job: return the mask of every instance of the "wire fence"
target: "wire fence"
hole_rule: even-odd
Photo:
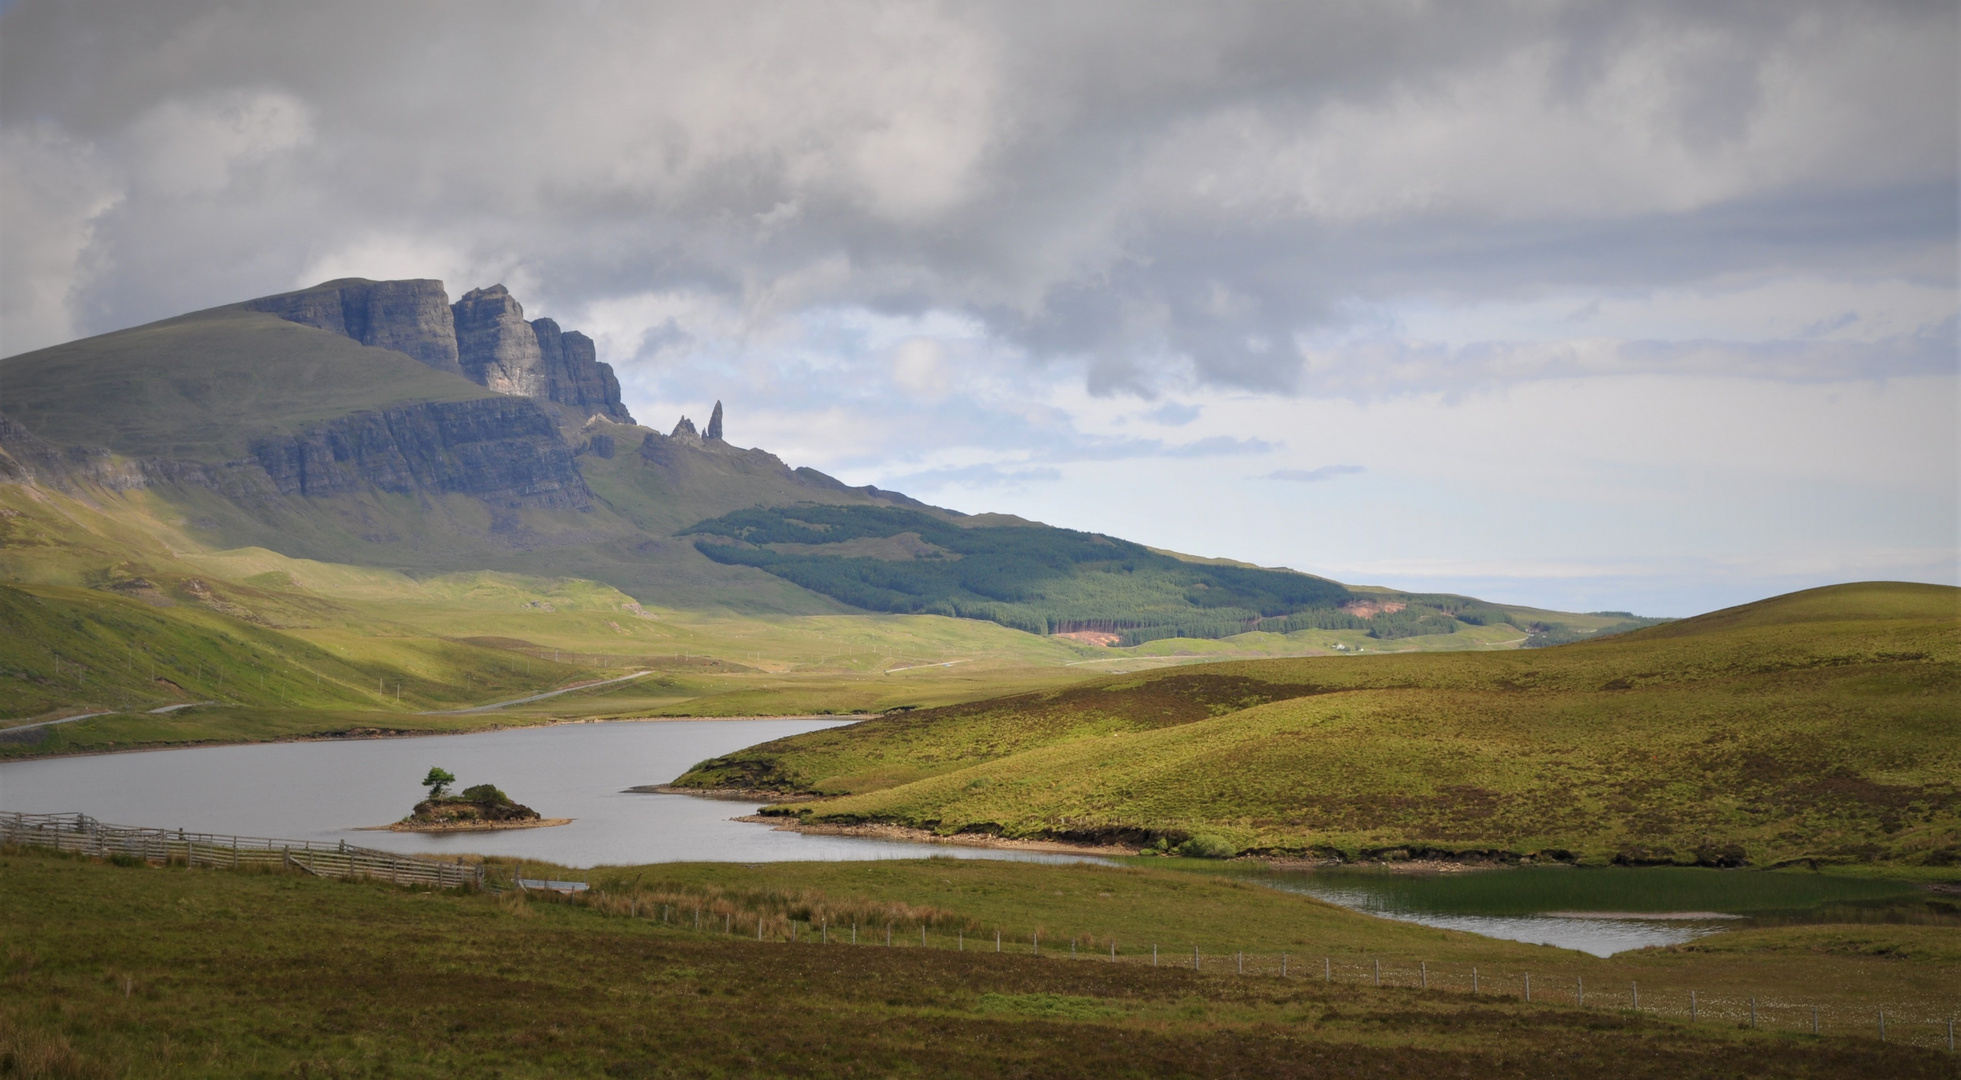
[[[123,858],[153,863],[230,868],[283,867],[323,877],[371,879],[441,888],[483,886],[484,874],[482,866],[392,853],[345,844],[216,834],[110,824],[81,813],[51,814],[0,812],[0,843],[44,848],[108,859]]]

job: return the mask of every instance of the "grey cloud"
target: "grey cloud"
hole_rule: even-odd
[[[28,0],[0,14],[0,133],[39,129],[69,157],[20,156],[4,202],[7,230],[63,281],[31,312],[4,311],[7,350],[45,342],[58,303],[76,331],[97,331],[290,287],[318,261],[390,237],[470,274],[508,271],[532,282],[527,304],[551,312],[651,291],[700,290],[723,298],[747,320],[738,337],[820,307],[965,314],[1035,364],[1080,371],[1093,390],[1144,393],[1175,378],[1269,392],[1357,393],[1444,388],[1588,368],[1550,364],[1515,374],[1466,349],[1321,370],[1290,342],[1349,323],[1356,307],[1416,296],[1466,303],[1593,286],[1638,291],[1763,272],[1953,281],[1956,17],[1951,5],[1390,5],[1156,4],[982,5],[610,4],[502,8],[465,20],[447,3],[399,3],[384,8],[150,0],[83,5]],[[1737,370],[1842,377],[1923,364],[1911,342],[1737,360]],[[664,362],[702,344],[705,328],[671,323],[646,341]],[[87,174],[100,191],[48,207],[49,177]],[[1748,356],[1750,349],[1631,346],[1625,355],[1667,366],[1666,352]]]

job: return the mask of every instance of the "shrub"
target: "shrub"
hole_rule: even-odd
[[[1238,853],[1237,847],[1228,841],[1216,835],[1202,833],[1193,836],[1178,847],[1178,853],[1188,857],[1221,859],[1230,858]]]
[[[460,796],[464,801],[481,805],[508,805],[511,801],[506,794],[491,784],[478,784],[464,789]]]

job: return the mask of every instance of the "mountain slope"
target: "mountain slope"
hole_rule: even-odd
[[[298,558],[432,574],[487,570],[599,580],[646,603],[793,615],[870,611],[978,617],[1039,634],[1082,633],[1108,643],[1330,630],[1429,647],[1466,627],[1516,625],[1526,634],[1463,635],[1449,645],[1483,647],[1598,632],[1605,622],[1547,624],[1467,598],[1353,590],[1311,575],[1178,557],[1115,539],[994,515],[965,516],[871,487],[856,488],[725,440],[720,404],[703,435],[685,418],[666,434],[632,423],[590,339],[547,319],[530,320],[503,286],[471,290],[452,304],[440,281],[342,279],[0,360],[0,480],[161,505],[187,537],[208,548],[262,547]]]
[[[1804,861],[1961,865],[1961,729],[1953,723],[1961,692],[1961,589],[1880,582],[1816,590],[1610,639],[1527,652],[1305,659],[1207,665],[911,714],[770,743],[696,766],[677,786],[750,786],[834,796],[788,809],[818,823],[892,822],[940,831],[1181,844],[1203,835],[1203,849],[1356,854],[1384,851],[1479,852],[1636,863],[1765,864]]]
[[[0,359],[0,410],[37,435],[60,446],[95,446],[129,457],[214,464],[248,457],[254,438],[296,435],[308,425],[390,406],[489,399],[499,396],[460,377],[446,376],[395,350],[365,347],[341,335],[311,329],[265,313],[224,307]]]

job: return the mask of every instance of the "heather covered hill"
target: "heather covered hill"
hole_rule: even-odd
[[[1209,852],[1337,853],[1436,852],[1599,862],[1752,865],[1826,863],[1952,866],[1961,858],[1961,732],[1954,721],[1961,698],[1961,589],[1872,582],[1821,589],[1597,641],[1532,651],[1278,660],[1189,667],[911,714],[774,742],[704,763],[676,782],[683,786],[746,786],[829,796],[779,809],[817,823],[891,822],[938,831],[1117,841]]]

